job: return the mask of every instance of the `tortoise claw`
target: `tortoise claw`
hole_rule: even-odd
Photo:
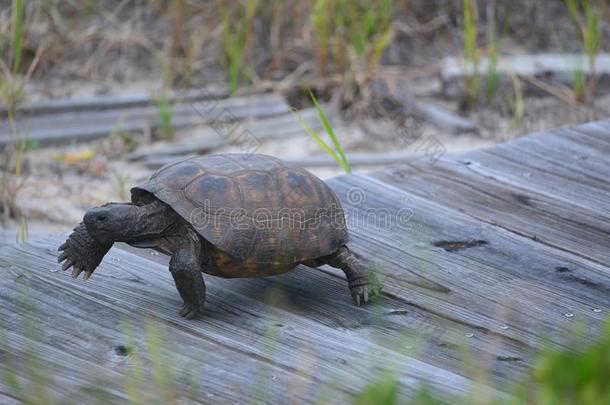
[[[71,275],[73,277],[71,278],[77,279],[82,272],[83,270],[81,268],[77,267],[75,267]]]
[[[185,304],[185,306],[184,304],[179,312],[179,314],[182,318],[183,317],[190,311],[190,307],[189,306]]]
[[[352,298],[355,305],[357,306],[361,306],[365,304],[369,301],[369,295],[368,286],[364,285],[364,286],[355,287],[351,289]]]
[[[74,232],[70,234],[67,240],[57,249],[61,252],[58,257],[58,262],[62,263],[62,270],[67,270],[73,266],[72,277],[77,279],[81,273],[85,271],[84,280],[90,279],[92,273],[99,264],[112,245],[113,244],[102,244],[93,239],[89,234],[85,225],[82,223],[75,228]]]
[[[68,257],[68,253],[66,252],[64,252],[58,257],[57,262],[60,263]]]
[[[200,311],[198,308],[187,304],[184,304],[179,313],[180,316],[185,318],[186,319],[192,319],[196,318]]]

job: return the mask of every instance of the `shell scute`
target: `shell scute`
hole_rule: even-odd
[[[191,158],[166,166],[157,171],[149,181],[132,189],[132,198],[136,203],[144,191],[165,202],[194,227],[201,236],[213,245],[235,257],[255,263],[284,264],[295,263],[331,254],[348,241],[348,235],[340,203],[334,192],[320,179],[303,169],[291,167],[275,157],[253,154],[222,154]]]

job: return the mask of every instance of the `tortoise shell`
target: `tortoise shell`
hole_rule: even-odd
[[[349,240],[344,215],[338,197],[322,180],[303,169],[291,166],[275,157],[258,154],[218,154],[191,158],[168,164],[156,171],[147,182],[131,189],[133,203],[144,201],[144,196],[149,193],[170,206],[206,240],[216,247],[237,258],[257,263],[296,263],[332,254]]]

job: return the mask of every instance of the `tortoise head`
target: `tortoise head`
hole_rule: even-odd
[[[87,211],[84,217],[84,222],[88,232],[93,238],[101,243],[106,243],[118,241],[124,241],[131,236],[131,228],[136,221],[138,208],[135,205],[127,203],[109,203],[98,207],[94,207]]]
[[[101,243],[122,242],[131,242],[158,237],[164,234],[178,219],[177,214],[167,205],[156,200],[146,205],[138,205],[130,203],[110,203],[97,207],[92,208],[84,215],[84,223],[91,237]]]

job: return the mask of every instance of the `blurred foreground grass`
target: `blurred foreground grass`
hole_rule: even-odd
[[[588,347],[579,347],[575,342],[568,350],[548,349],[541,353],[529,375],[523,382],[512,389],[508,387],[495,387],[510,394],[509,400],[505,398],[481,397],[475,381],[470,396],[451,398],[451,404],[480,404],[501,405],[522,404],[559,405],[610,405],[610,320],[607,320],[604,335],[598,342]],[[122,356],[126,356],[129,365],[128,372],[120,381],[124,400],[131,404],[167,404],[207,402],[207,398],[202,400],[200,387],[206,376],[190,375],[189,382],[179,381],[178,374],[184,374],[184,370],[177,370],[172,363],[172,348],[168,343],[168,331],[150,322],[145,322],[144,326],[138,329],[126,323],[122,324],[125,345],[116,346]],[[56,382],[54,377],[62,370],[53,370],[38,353],[35,348],[20,344],[20,351],[11,346],[5,329],[0,322],[0,385],[3,394],[25,404],[73,403],[75,398],[60,398],[53,401],[50,395]],[[401,390],[396,376],[400,370],[371,377],[372,382],[353,397],[344,399],[357,405],[390,405],[407,403],[421,405],[434,405],[448,402],[446,398],[436,398],[434,386],[423,386],[406,400],[399,394]],[[85,392],[89,403],[106,403],[110,400],[105,389],[115,390],[117,379],[105,381],[105,377],[88,370],[82,370],[85,379],[91,382],[80,391]],[[43,333],[24,316],[23,332],[34,345],[43,339]],[[253,403],[271,400],[266,393],[263,380],[253,376],[255,384],[252,399]],[[312,402],[325,403],[320,393],[319,398],[311,398]],[[35,311],[33,305],[24,305],[24,311]],[[330,383],[327,389],[338,388]],[[261,339],[273,339],[272,334]],[[491,383],[472,379],[484,384]],[[145,344],[138,345],[139,340]]]
[[[575,347],[568,351],[556,350],[546,350],[540,356],[529,378],[515,388],[510,401],[497,398],[483,399],[473,396],[469,398],[454,398],[453,404],[498,404],[577,405],[610,405],[610,320],[607,320],[605,329],[605,333],[598,343],[584,349]],[[397,404],[403,403],[398,397],[398,383],[392,375],[383,377],[363,390],[354,400],[356,405]],[[424,387],[412,397],[411,404],[424,405],[435,405],[443,403],[428,387]]]

